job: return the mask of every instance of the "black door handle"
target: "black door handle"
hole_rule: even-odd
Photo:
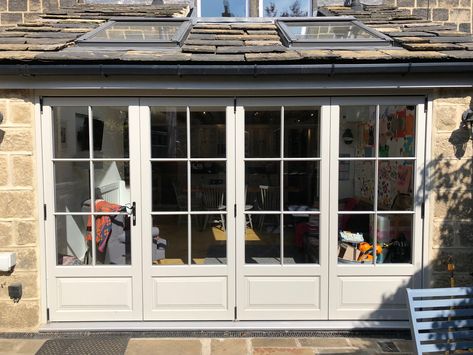
[[[132,218],[132,222],[133,226],[136,226],[136,202],[133,202],[132,205],[132,209],[131,207],[132,213],[131,211]]]

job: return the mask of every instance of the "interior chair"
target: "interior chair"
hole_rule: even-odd
[[[204,185],[201,187],[202,195],[202,204],[205,211],[222,211],[222,212],[226,210],[225,201],[225,185]],[[218,215],[220,219],[216,221],[221,225],[223,231],[227,230],[226,229],[224,216],[223,212]],[[211,215],[207,214],[206,213],[202,227],[202,231],[206,229]]]
[[[259,209],[263,211],[280,211],[280,190],[278,186],[259,185],[260,192]],[[262,230],[264,226],[265,220],[266,215],[262,214],[263,215],[259,215],[259,227],[258,225],[259,230]]]

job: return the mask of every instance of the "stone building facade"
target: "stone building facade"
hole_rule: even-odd
[[[384,0],[384,4],[396,6],[401,9],[406,9],[412,14],[429,20],[441,22],[446,25],[455,25],[459,31],[466,32],[471,32],[472,28],[472,0]]]
[[[0,92],[0,112],[3,117],[3,121],[0,125],[0,251],[16,252],[18,262],[12,273],[0,273],[0,332],[8,330],[23,331],[34,329],[38,326],[39,320],[40,298],[39,271],[39,232],[38,215],[36,206],[38,194],[36,173],[37,169],[36,164],[37,153],[35,149],[35,119],[34,115],[33,92],[8,90]],[[19,281],[23,286],[23,297],[21,302],[14,304],[8,295],[8,285]]]
[[[37,18],[38,15],[44,12],[57,10],[62,6],[69,6],[75,4],[78,0],[0,0],[0,25],[9,25],[19,23],[27,22],[32,19]]]

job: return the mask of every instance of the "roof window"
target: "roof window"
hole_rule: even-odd
[[[102,45],[120,46],[132,44],[135,46],[146,46],[155,45],[167,47],[179,46],[183,39],[190,29],[190,21],[187,19],[154,19],[120,18],[111,20],[94,30],[88,33],[77,40],[77,44],[97,45],[104,46]]]
[[[277,23],[282,34],[282,37],[288,46],[312,47],[328,47],[332,48],[337,47],[366,46],[389,46],[393,43],[390,38],[366,26],[352,17],[323,17],[325,18],[306,20],[308,19],[279,19]]]

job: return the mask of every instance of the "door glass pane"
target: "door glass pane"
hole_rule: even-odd
[[[339,161],[339,211],[372,211],[374,207],[375,171],[375,161]]]
[[[376,106],[340,106],[340,128],[339,149],[340,157],[375,157],[375,134]]]
[[[106,202],[120,206],[131,203],[130,190],[130,169],[129,162],[115,161],[96,161],[93,163],[94,169],[94,188],[96,201],[105,200]]]
[[[404,215],[398,214],[394,215],[384,214],[377,215],[377,234],[378,242],[382,248],[382,257],[377,259],[377,263],[412,263],[413,230],[413,215]]]
[[[88,234],[87,240],[91,242],[95,239],[96,252],[96,265],[131,265],[131,217],[127,214],[111,215],[99,215],[95,216],[95,238]],[[96,201],[96,209],[103,212],[113,209],[117,205],[110,204],[103,200]],[[88,224],[88,229],[90,230],[91,221],[89,219]]]
[[[92,133],[94,152],[94,158],[129,158],[129,140],[128,107],[92,107],[93,122],[92,127]]]
[[[319,215],[284,215],[284,264],[301,264],[308,263],[319,264]]]
[[[54,151],[54,158],[89,158],[89,142],[88,119],[88,106],[83,107],[52,107],[53,123]]]
[[[222,211],[226,210],[226,162],[206,161],[193,161],[191,164],[191,208],[195,211]]]
[[[186,119],[187,115],[186,111],[186,107],[151,107],[151,154],[152,158],[182,158],[187,157],[187,144]]]
[[[246,0],[201,0],[201,17],[246,17]]]
[[[152,263],[155,265],[183,265],[188,263],[188,215],[156,215],[152,217],[152,229],[151,233],[152,243]]]
[[[284,164],[284,210],[294,211],[317,210],[319,209],[319,182],[320,178],[319,173],[319,162],[292,161],[290,162],[286,161]]]
[[[281,108],[252,108],[249,110],[245,111],[245,156],[249,158],[266,157],[273,158],[280,157],[281,147]]]
[[[263,0],[263,17],[304,17],[309,16],[309,4],[307,0]]]
[[[285,107],[284,112],[284,157],[320,157],[320,108],[306,108],[302,107],[298,108],[289,107]]]
[[[90,182],[89,171],[90,166],[89,162],[77,162],[72,161],[68,162],[54,162],[55,186],[55,208],[56,212],[86,212],[91,210],[83,204],[85,201],[90,200]]]
[[[192,215],[191,224],[191,243],[192,247],[191,250],[192,264],[227,264],[226,251],[226,243],[227,239],[226,228],[226,214],[222,212],[223,213],[199,215]]]
[[[226,114],[225,109],[208,107],[209,108],[191,108],[190,113],[191,155],[192,158],[226,158],[226,129],[225,131]]]
[[[379,162],[378,201],[378,210],[414,211],[414,198],[413,194],[414,178],[414,161],[392,160]]]
[[[415,157],[415,148],[416,106],[410,106],[400,105],[398,106],[380,106],[379,133],[379,157]]]
[[[370,214],[339,214],[338,223],[338,248],[337,252],[338,256],[338,263],[353,264],[359,264],[366,263],[370,264],[374,263],[373,248],[373,237],[374,215]]]
[[[254,229],[250,228],[246,228],[245,235],[245,263],[270,264],[281,264],[280,239],[280,214],[259,214],[252,216],[253,218]]]
[[[89,217],[81,215],[65,215],[61,216],[56,216],[56,245],[57,265],[72,266],[88,265],[92,264],[92,256],[86,240],[87,230],[86,231],[87,222]]]
[[[187,162],[151,162],[152,170],[152,211],[186,211],[188,202],[187,197]]]
[[[247,187],[247,195],[246,199],[249,204],[253,204],[253,209],[269,211],[280,211],[280,162],[268,161],[247,161],[245,164],[245,183]]]

